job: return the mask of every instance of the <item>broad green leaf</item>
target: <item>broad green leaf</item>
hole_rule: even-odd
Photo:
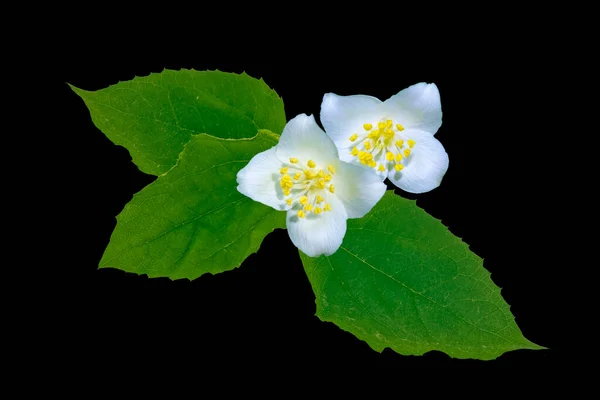
[[[166,172],[176,163],[178,155],[193,134],[205,133],[218,137],[232,139],[253,137],[260,128],[280,134],[286,122],[283,101],[262,79],[258,80],[244,73],[240,75],[218,71],[165,70],[145,77],[139,77],[96,91],[87,91],[71,86],[74,91],[82,98],[90,111],[93,122],[113,143],[126,147],[139,169],[147,174],[159,175]]]
[[[445,226],[416,206],[415,202],[401,198],[389,191],[367,216],[361,219],[349,219],[347,233],[339,250],[329,257],[311,258],[301,253],[303,264],[316,296],[317,316],[324,321],[330,321],[368,343],[374,349],[381,352],[386,346],[403,355],[420,355],[431,350],[438,350],[457,358],[493,359],[507,351],[518,349],[538,349],[542,348],[524,338],[516,324],[507,304],[482,264],[482,259],[470,251],[464,242],[450,233]]]
[[[110,242],[100,262],[100,267],[111,267],[152,277],[187,278],[192,280],[205,273],[218,273],[238,267],[248,255],[257,251],[264,237],[276,228],[285,228],[285,214],[251,200],[237,191],[236,174],[254,155],[275,145],[279,136],[262,129],[254,138],[234,140],[217,138],[204,134],[194,135],[183,150],[175,167],[136,194],[117,217],[117,225],[111,237]]]

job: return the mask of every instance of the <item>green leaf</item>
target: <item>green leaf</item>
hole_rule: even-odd
[[[401,198],[389,191],[365,218],[349,220],[347,233],[339,250],[330,257],[311,258],[301,253],[303,264],[316,296],[317,316],[324,321],[330,321],[368,343],[374,349],[381,352],[386,346],[403,355],[421,355],[430,350],[440,350],[455,358],[493,359],[507,351],[518,349],[539,349],[543,348],[524,338],[498,288],[492,282],[489,272],[482,267],[482,259],[470,251],[467,245],[449,232],[445,226],[416,206],[415,202]]]
[[[285,228],[285,214],[250,199],[237,191],[236,174],[254,155],[275,145],[279,136],[262,129],[254,138],[234,140],[217,138],[203,134],[193,136],[183,150],[175,167],[139,192],[117,217],[117,225],[111,237],[110,242],[100,262],[100,267],[111,267],[152,277],[187,278],[192,280],[205,273],[218,273],[238,267],[248,255],[257,251],[264,237],[275,228]]]
[[[130,81],[121,82],[101,90],[89,91],[70,86],[84,101],[90,111],[93,122],[113,143],[126,147],[139,169],[147,174],[159,175],[166,172],[175,165],[178,155],[193,134],[207,133],[217,137],[232,139],[253,137],[260,128],[280,134],[286,122],[283,100],[261,80],[257,80],[244,73],[240,75],[218,71],[165,70],[160,73],[153,73],[146,77],[137,77]]]

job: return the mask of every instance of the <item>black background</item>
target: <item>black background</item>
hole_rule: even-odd
[[[547,60],[537,46],[490,38],[484,48],[466,38],[448,42],[437,42],[419,52],[399,46],[375,50],[358,45],[347,50],[313,52],[321,43],[285,45],[281,55],[265,50],[278,45],[253,39],[209,45],[207,40],[183,51],[159,47],[139,48],[140,37],[127,42],[93,41],[82,47],[65,45],[57,101],[60,110],[53,123],[59,133],[61,174],[57,180],[62,190],[60,225],[69,233],[61,239],[59,270],[53,271],[61,283],[51,287],[52,301],[44,315],[55,351],[81,362],[104,362],[147,369],[184,362],[198,367],[223,363],[231,365],[305,366],[343,365],[351,367],[536,367],[565,365],[567,359],[565,334],[574,324],[558,288],[570,260],[562,251],[564,233],[555,229],[566,214],[550,203],[567,194],[555,186],[561,167],[552,155],[561,150],[551,138],[554,87],[541,71]],[[323,93],[332,92],[342,95],[367,94],[384,100],[415,82],[436,82],[442,96],[443,124],[436,135],[450,156],[450,167],[439,188],[425,194],[413,195],[396,190],[397,194],[412,199],[470,245],[483,260],[526,337],[550,350],[509,352],[493,361],[457,360],[435,351],[419,357],[399,355],[388,349],[378,354],[352,335],[316,318],[314,296],[296,252],[285,231],[278,230],[267,236],[258,253],[250,256],[238,269],[213,276],[208,274],[192,282],[153,279],[97,266],[116,223],[115,217],[134,194],[155,179],[138,171],[125,148],[113,145],[93,124],[84,102],[67,87],[67,82],[83,89],[93,90],[165,69],[217,69],[260,77],[283,98],[288,120],[301,112],[318,116]]]

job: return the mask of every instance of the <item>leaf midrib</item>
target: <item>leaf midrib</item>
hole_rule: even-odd
[[[480,327],[469,321],[457,315],[446,307],[445,305],[441,304],[417,291],[402,282],[380,270],[367,262],[367,261],[361,258],[344,247],[340,245],[340,249],[346,251],[346,252],[374,270],[380,273],[400,285],[414,294],[422,297],[437,306],[443,309],[447,312],[451,314],[459,320],[481,331],[486,333],[497,337],[505,341],[510,344],[515,344],[514,342],[494,332],[485,329]],[[336,273],[336,274],[341,281],[340,275]],[[419,314],[419,317],[423,323],[425,323],[422,319]],[[375,320],[376,323],[380,321]]]

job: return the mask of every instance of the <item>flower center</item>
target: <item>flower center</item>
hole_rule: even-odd
[[[280,184],[284,194],[286,203],[291,206],[298,209],[297,216],[304,219],[309,212],[318,215],[324,212],[331,211],[331,205],[326,202],[326,198],[335,193],[335,189],[334,185],[331,181],[335,172],[333,165],[328,165],[325,169],[319,168],[313,160],[309,160],[305,163],[301,162],[298,158],[291,157],[289,163],[285,163],[279,171],[281,175]]]
[[[380,121],[375,124],[367,123],[363,124],[364,132],[362,134],[354,133],[348,139],[355,144],[350,153],[362,164],[374,168],[382,172],[394,168],[397,172],[401,171],[404,167],[403,161],[411,155],[411,152],[416,143],[414,140],[408,139],[400,132],[404,131],[404,127],[398,123],[394,124],[393,120],[388,119],[384,121]]]

